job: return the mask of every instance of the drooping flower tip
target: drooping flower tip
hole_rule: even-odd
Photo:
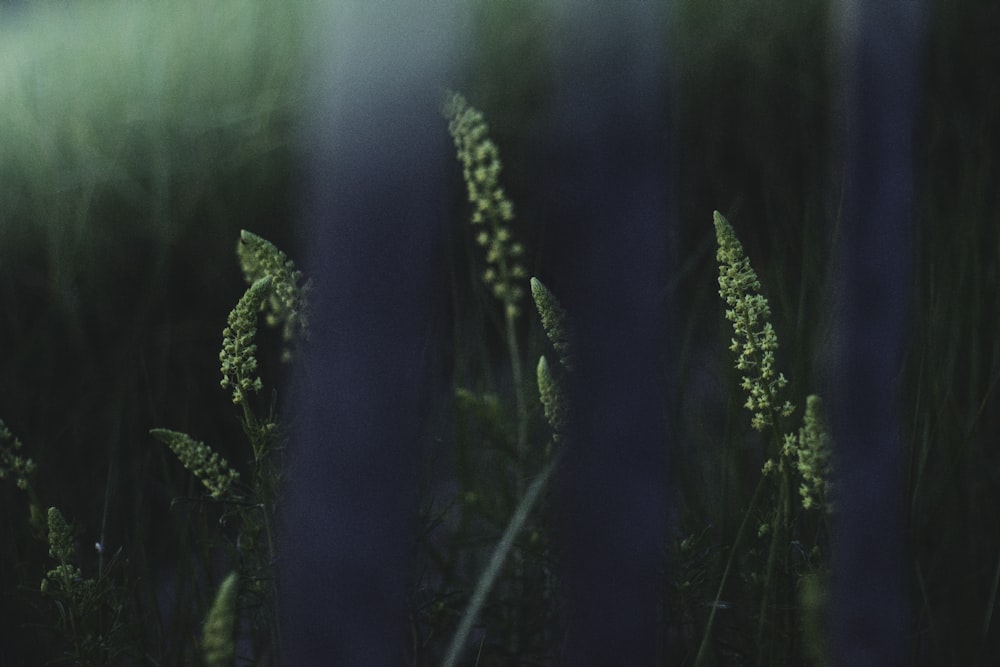
[[[271,286],[273,279],[272,275],[265,275],[254,282],[246,291],[228,317],[228,325],[223,331],[223,345],[219,356],[222,379],[220,385],[224,388],[233,388],[233,403],[239,403],[245,400],[248,391],[260,391],[261,385],[260,378],[254,375],[259,365],[255,357],[256,347],[253,341],[256,334],[256,326],[257,314]]]
[[[273,281],[272,289],[264,304],[266,308],[266,321],[269,326],[282,326],[282,338],[288,342],[308,339],[308,295],[311,285],[284,252],[265,239],[246,230],[241,230],[237,253],[245,279],[249,285],[263,277],[270,276]]]

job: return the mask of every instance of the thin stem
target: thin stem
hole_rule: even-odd
[[[740,544],[750,517],[756,505],[765,478],[761,477],[751,499],[735,538],[714,600],[712,604],[710,613],[706,625],[704,634],[695,661],[695,667],[702,665],[707,657],[708,646],[714,623],[716,612],[719,607],[723,591],[732,567],[737,549]]]
[[[485,603],[508,555],[513,547],[515,539],[522,529],[554,470],[560,457],[555,455],[545,466],[542,471],[530,484],[511,518],[503,535],[493,552],[490,561],[478,581],[458,627],[452,639],[441,667],[455,667],[465,644],[482,607]]]
[[[505,309],[506,335],[511,362],[511,367],[517,417],[517,439],[516,446],[517,468],[515,485],[517,498],[523,496],[525,492],[524,486],[528,468],[527,463],[527,410],[524,392],[522,365],[515,324],[516,316],[509,303]],[[514,550],[514,567],[515,595],[518,600],[523,598],[521,587],[525,572],[524,557],[520,550]],[[515,653],[519,650],[520,640],[517,623],[513,624],[514,632],[510,638],[511,648]]]
[[[778,467],[780,478],[777,504],[772,515],[771,538],[768,553],[767,569],[764,581],[764,587],[759,614],[757,638],[758,657],[757,664],[764,665],[765,646],[764,637],[767,624],[768,612],[772,605],[772,594],[779,585],[776,581],[775,573],[778,559],[778,549],[787,542],[789,531],[791,473],[791,460],[784,456],[781,443],[782,439],[775,425],[776,416],[772,409],[771,420],[774,441],[778,447],[776,456],[780,463]]]
[[[768,624],[768,611],[773,606],[772,599],[777,596],[772,594],[779,585],[776,580],[775,572],[777,568],[778,554],[779,547],[787,541],[787,507],[789,472],[787,465],[782,465],[779,495],[779,501],[774,510],[772,521],[771,539],[768,554],[767,568],[758,621],[757,643],[758,651],[757,665],[771,664],[764,659],[765,651],[765,629]]]
[[[508,311],[506,315],[506,338],[511,361],[512,379],[514,386],[515,403],[517,415],[517,440],[516,451],[520,461],[519,490],[523,487],[523,474],[525,470],[525,464],[527,444],[527,413],[526,398],[524,394],[523,371],[515,325],[516,316]]]

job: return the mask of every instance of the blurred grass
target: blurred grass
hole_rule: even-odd
[[[147,651],[180,664],[198,618],[157,619],[156,588],[176,565],[179,610],[199,601],[200,572],[211,561],[199,541],[217,535],[210,513],[167,509],[171,497],[199,495],[187,474],[147,434],[152,425],[173,425],[215,444],[226,456],[240,431],[227,397],[218,388],[218,351],[226,315],[243,287],[234,253],[239,228],[250,228],[288,246],[295,200],[294,131],[305,87],[305,54],[311,40],[304,3],[80,0],[33,3],[0,11],[0,304],[0,410],[39,463],[39,491],[45,503],[61,506],[81,528],[85,546],[101,540],[110,553],[123,547],[135,607],[145,615]],[[0,571],[6,655],[30,665],[44,659],[44,641],[12,629],[45,621],[43,613],[29,614],[31,593],[17,591],[14,584],[37,581],[47,556],[25,535],[22,500],[3,488]]]
[[[236,427],[227,396],[216,387],[218,345],[225,317],[241,287],[232,251],[239,227],[254,229],[286,248],[294,233],[295,124],[311,36],[296,3],[81,1],[0,14],[0,414],[40,464],[39,488],[49,503],[71,508],[89,544],[96,536],[128,551],[134,575],[145,581],[134,593],[155,626],[151,588],[166,569],[180,563],[181,598],[201,609],[206,595],[197,582],[210,560],[211,515],[190,505],[168,512],[169,497],[197,495],[187,474],[145,434],[150,425],[183,428],[238,462],[246,457],[225,448]],[[672,286],[679,391],[667,409],[674,427],[672,465],[679,547],[673,550],[664,597],[664,657],[692,658],[731,543],[758,478],[763,443],[751,436],[726,347],[728,337],[717,292],[711,210],[729,215],[769,296],[781,345],[778,358],[799,404],[821,381],[831,243],[839,213],[833,108],[836,91],[827,1],[757,0],[740,3],[679,0],[668,35],[675,141],[678,274]],[[1000,558],[1000,455],[995,445],[1000,435],[1000,231],[997,157],[1000,153],[1000,52],[993,37],[1000,18],[995,4],[981,0],[931,3],[918,148],[912,344],[902,373],[904,456],[909,481],[908,570],[914,663],[940,665],[987,664],[1000,653],[1000,636],[992,613]],[[532,189],[546,164],[539,150],[546,99],[544,4],[478,3],[475,45],[460,88],[487,115],[503,157],[505,178],[538,273],[558,254],[559,240],[546,235],[545,193]],[[464,234],[462,198],[456,196],[454,285],[458,381],[476,393],[497,391],[501,406],[469,405],[457,436],[462,489],[494,474],[505,459],[502,416],[509,413],[509,382],[502,374],[502,334],[495,332],[490,298],[479,290],[475,247]],[[487,553],[516,498],[498,496],[458,524],[455,541],[440,546],[438,591],[420,591],[427,644],[442,640],[461,606],[455,596],[475,583],[477,554]],[[18,630],[31,596],[14,585],[35,582],[46,554],[27,535],[20,496],[0,485],[0,606],[11,664],[34,664],[39,640]],[[717,620],[715,656],[721,665],[751,655],[754,603],[745,584],[736,584]],[[177,662],[194,626],[163,621],[155,649]],[[485,618],[502,624],[518,606],[496,603]],[[761,556],[748,551],[737,564],[741,576],[751,575]],[[548,618],[541,600],[529,600],[536,618]]]

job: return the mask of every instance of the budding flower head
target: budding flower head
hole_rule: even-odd
[[[206,667],[226,667],[234,663],[236,647],[236,633],[238,617],[237,608],[239,583],[237,574],[234,570],[221,583],[203,626],[202,658]]]
[[[75,559],[75,549],[72,531],[61,512],[56,507],[50,507],[47,512],[49,556],[63,564],[69,563]]]
[[[270,292],[263,304],[266,310],[265,320],[269,326],[282,325],[282,337],[285,342],[308,339],[308,294],[311,283],[303,281],[302,273],[295,268],[295,264],[281,250],[265,239],[246,230],[242,230],[237,248],[237,253],[246,282],[250,286],[260,279],[269,276],[272,280]]]
[[[23,444],[7,427],[4,422],[0,419],[0,479],[4,479],[10,476],[14,479],[16,486],[23,491],[27,491],[30,485],[31,478],[35,470],[35,464],[32,459],[21,456],[18,452],[23,448]]]
[[[485,249],[486,262],[491,267],[481,275],[497,298],[504,303],[506,316],[512,320],[521,312],[517,304],[523,296],[523,289],[512,283],[527,276],[527,272],[517,259],[523,254],[523,246],[515,242],[509,225],[515,218],[513,205],[498,182],[502,168],[498,148],[489,137],[489,128],[482,113],[469,105],[460,93],[448,93],[442,112],[449,122],[448,129],[454,141],[467,189],[468,200],[473,207],[471,221],[474,226],[482,227],[475,236],[476,243]]]
[[[186,434],[166,429],[151,429],[150,434],[169,447],[179,459],[183,466],[199,479],[213,498],[219,498],[227,495],[232,484],[238,481],[240,477],[238,472],[230,467],[227,461],[202,442],[195,440]]]
[[[269,275],[256,280],[246,291],[228,317],[228,325],[223,332],[223,346],[219,356],[223,378],[219,384],[224,388],[232,388],[233,403],[237,404],[244,401],[248,392],[258,392],[262,387],[262,381],[256,374],[258,364],[255,357],[256,347],[255,342],[257,314],[263,301],[268,297],[273,278]]]
[[[567,429],[567,407],[568,403],[561,387],[552,373],[544,354],[539,360],[536,371],[537,381],[540,397],[543,407],[545,416],[553,433],[553,441],[557,442],[561,440]]]
[[[531,293],[547,336],[558,354],[560,363],[568,372],[573,370],[573,358],[572,345],[570,341],[570,324],[566,312],[553,294],[539,279],[532,277],[530,281]]]
[[[803,508],[820,507],[831,513],[832,507],[830,500],[832,481],[832,459],[833,442],[826,425],[821,398],[815,394],[807,397],[803,425],[798,434],[797,467],[804,481],[799,489]]]
[[[729,349],[738,354],[735,367],[743,373],[741,386],[749,393],[745,406],[752,414],[751,426],[760,431],[773,424],[776,415],[789,416],[795,408],[789,401],[781,403],[778,397],[780,391],[788,383],[783,374],[774,371],[775,353],[778,348],[777,336],[769,319],[771,314],[767,299],[759,292],[761,285],[732,227],[717,210],[714,217],[718,247],[717,258],[719,265],[719,293],[727,305],[725,316],[732,324],[734,334]]]
[[[41,583],[41,592],[46,593],[53,587],[59,593],[79,600],[92,594],[96,583],[92,580],[83,578],[81,570],[74,563],[76,555],[73,531],[60,511],[54,507],[50,507],[47,512],[47,537],[49,545],[49,554],[59,565],[48,571]]]

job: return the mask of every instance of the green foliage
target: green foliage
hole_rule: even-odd
[[[237,252],[246,281],[251,284],[229,315],[219,356],[224,376],[220,386],[233,389],[233,403],[242,406],[243,429],[249,441],[253,472],[250,483],[238,494],[231,489],[240,482],[240,474],[214,450],[185,434],[165,429],[153,429],[149,433],[169,446],[184,466],[202,482],[214,499],[222,501],[225,508],[223,519],[233,519],[238,533],[235,556],[241,567],[223,582],[205,625],[204,657],[207,664],[231,664],[235,640],[237,575],[244,581],[255,647],[259,651],[277,651],[278,634],[273,566],[276,561],[274,523],[281,472],[275,460],[281,450],[280,433],[272,414],[260,417],[249,403],[248,395],[263,389],[263,382],[257,374],[256,322],[260,311],[269,308],[268,321],[272,325],[285,324],[283,340],[296,345],[306,333],[308,302],[301,274],[283,252],[267,240],[243,230]]]
[[[257,416],[245,393],[263,388],[261,379],[253,376],[257,369],[255,336],[257,314],[267,302],[283,308],[288,302],[285,297],[292,294],[297,313],[304,313],[308,307],[299,276],[291,262],[271,244],[254,235],[250,240],[258,249],[258,260],[246,276],[254,281],[230,314],[220,355],[225,381],[240,388],[243,428],[250,444],[252,475],[245,485],[240,474],[219,452],[181,432],[160,428],[150,429],[150,434],[168,447],[222,508],[220,523],[234,522],[238,537],[229,554],[240,566],[224,580],[205,621],[202,651],[206,665],[233,664],[238,620],[246,613],[256,656],[278,651],[273,567],[276,560],[273,525],[280,474],[275,458],[281,450],[280,432],[271,415]],[[97,543],[99,578],[85,577],[78,563],[75,534],[58,508],[48,509],[45,539],[56,566],[46,572],[39,590],[55,602],[59,617],[55,627],[65,639],[69,657],[82,665],[104,665],[129,648],[122,617],[126,582],[115,581],[104,573],[103,544]],[[16,485],[35,499],[30,480],[36,466],[19,454],[24,445],[0,421],[0,478],[13,475]],[[289,311],[279,312],[298,323],[289,331],[304,334],[304,319]],[[295,289],[278,291],[276,302],[271,300],[282,281]],[[137,625],[142,620],[137,617],[130,620]]]
[[[199,640],[216,588],[212,559],[233,563],[240,581],[225,592],[266,665],[270,640],[273,492],[281,480],[281,432],[267,408],[267,336],[251,355],[263,365],[244,374],[262,384],[229,420],[230,399],[211,382],[222,318],[239,294],[222,258],[242,225],[285,241],[290,128],[303,92],[302,55],[311,49],[300,6],[232,0],[211,3],[84,1],[36,4],[22,15],[3,9],[0,37],[0,278],[3,410],[26,444],[0,428],[0,500],[0,571],[6,627],[0,661],[18,667],[65,662],[84,665],[197,664],[204,656]],[[680,302],[677,400],[666,407],[679,431],[672,459],[681,533],[667,547],[663,663],[712,664],[826,664],[829,591],[827,524],[837,516],[829,453],[834,443],[809,396],[801,424],[786,424],[779,411],[786,399],[801,401],[829,347],[830,235],[838,221],[839,193],[829,180],[834,157],[828,2],[754,0],[740,4],[681,0],[671,30],[680,183],[677,187],[682,260],[669,286]],[[997,430],[1000,377],[996,189],[998,122],[993,39],[978,2],[932,6],[917,174],[913,343],[902,370],[907,533],[913,537],[905,570],[913,609],[912,652],[935,665],[986,664],[1000,649],[995,610],[1000,582]],[[513,520],[548,466],[545,442],[558,432],[553,388],[572,381],[561,349],[543,350],[541,331],[553,336],[543,313],[541,330],[533,318],[520,318],[500,369],[480,319],[463,320],[479,347],[460,347],[461,386],[455,391],[454,426],[428,433],[455,457],[455,485],[429,480],[411,594],[412,665],[438,664],[478,590],[481,603],[462,661],[472,664],[553,664],[558,645],[557,565],[549,547],[544,495],[521,523]],[[544,222],[538,153],[548,82],[544,68],[551,30],[545,6],[482,2],[466,92],[490,112],[490,128],[482,130],[466,179],[482,174],[470,212],[492,211],[470,227],[470,290],[487,311],[503,293],[501,259],[536,270],[561,240],[544,236],[544,223],[516,228],[487,192],[518,202],[517,219]],[[742,320],[759,342],[781,333],[781,349],[756,344],[743,369],[731,372],[750,336],[729,357],[715,335],[723,321],[712,274],[719,270],[703,214],[715,205],[733,212],[744,257],[752,257],[760,275],[744,287],[749,313],[767,292],[767,315]],[[143,434],[159,422],[202,436],[240,477],[219,497]],[[512,369],[544,353],[546,373],[514,383]],[[767,363],[790,382],[750,393]],[[174,598],[161,598],[155,581],[176,566]],[[274,290],[263,301],[265,320],[280,320],[274,305],[289,303]],[[48,519],[49,505],[74,509],[68,520]],[[161,495],[176,498],[168,514],[156,512]],[[499,321],[518,313],[500,298]],[[760,396],[776,414],[756,408]]]
[[[108,581],[85,577],[79,566],[74,532],[58,508],[50,507],[47,511],[49,556],[58,564],[44,575],[40,587],[41,594],[53,601],[57,615],[54,626],[68,648],[65,657],[78,664],[89,665],[108,664],[123,651],[127,643],[120,617],[123,609],[120,590]]]
[[[0,200],[3,204],[0,238],[6,250],[35,248],[39,243],[52,268],[53,292],[67,289],[107,261],[107,238],[118,234],[145,242],[160,255],[167,254],[181,234],[204,227],[209,212],[213,225],[232,230],[240,215],[255,215],[254,207],[275,198],[275,172],[287,158],[293,122],[305,85],[303,58],[311,43],[307,5],[296,1],[272,5],[245,0],[145,2],[110,0],[74,0],[70,2],[30,2],[0,22],[0,96],[5,102],[0,113]],[[234,177],[245,181],[245,197],[228,196]]]
[[[512,387],[505,397],[513,399],[513,411],[503,395],[492,387],[478,391],[456,386],[457,458],[459,469],[459,534],[449,537],[458,547],[447,555],[446,579],[454,578],[454,566],[468,565],[463,589],[441,591],[445,599],[456,597],[464,603],[452,613],[458,620],[446,651],[440,655],[444,664],[457,664],[476,623],[501,628],[490,641],[490,651],[506,650],[508,656],[545,655],[550,648],[550,627],[554,608],[551,598],[553,583],[549,568],[550,553],[540,525],[531,525],[530,518],[542,512],[544,493],[556,464],[549,447],[533,446],[542,436],[534,407],[529,404],[530,385],[523,376],[524,333],[517,327],[527,272],[522,263],[525,247],[516,239],[510,225],[514,218],[514,207],[499,183],[501,167],[498,148],[492,140],[483,114],[469,105],[461,94],[449,93],[442,109],[455,144],[471,209],[470,221],[475,245],[483,249],[486,267],[479,276],[503,307],[504,337]],[[482,466],[492,466],[501,474],[482,476]]]
[[[794,409],[790,401],[778,398],[789,382],[774,368],[778,343],[767,298],[761,292],[761,283],[730,223],[717,211],[713,213],[717,244],[719,295],[727,306],[724,315],[732,324],[734,334],[728,350],[736,356],[735,368],[742,376],[740,387],[749,395],[743,407],[751,413],[753,430],[770,432],[769,456],[763,465],[757,487],[740,524],[708,616],[695,665],[707,663],[717,612],[735,561],[759,561],[758,549],[744,546],[745,530],[755,516],[762,489],[770,489],[770,505],[757,529],[757,538],[768,541],[761,572],[753,564],[747,580],[753,593],[759,600],[755,646],[759,662],[787,662],[796,651],[797,638],[809,631],[815,648],[818,642],[816,625],[805,627],[802,620],[816,621],[815,605],[806,610],[806,615],[796,614],[794,589],[803,577],[812,577],[822,565],[823,526],[797,515],[791,503],[792,474],[797,471],[802,477],[800,488],[803,510],[813,507],[817,496],[824,498],[829,480],[830,443],[819,413],[821,403],[817,395],[808,396],[804,427],[797,433],[782,434],[778,419],[789,417]],[[793,563],[786,545],[795,544],[801,547],[813,543],[804,567]]]

